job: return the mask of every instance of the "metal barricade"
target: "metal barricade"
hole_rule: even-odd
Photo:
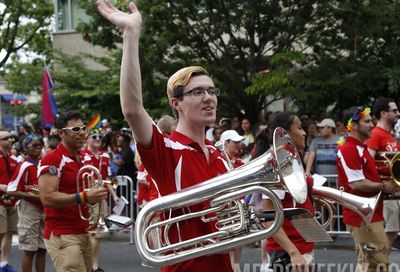
[[[342,206],[336,203],[335,206],[336,210],[334,214],[332,216],[332,223],[327,232],[332,235],[339,234],[350,234],[350,232],[346,230],[346,226],[343,222],[342,210]],[[338,189],[338,176],[336,175],[323,175],[327,180],[325,184],[323,185],[325,186],[333,188]],[[322,211],[322,215],[323,219],[326,219],[327,215],[323,209]]]
[[[129,217],[135,223],[135,212],[138,213],[138,208],[136,203],[136,199],[137,195],[135,189],[132,179],[128,176],[124,175],[125,176],[118,176],[114,177],[118,180],[118,186],[116,190],[116,194],[120,197],[124,197],[129,203],[124,209],[121,215]],[[129,226],[130,240],[130,244],[134,243],[134,225]],[[112,214],[113,202],[111,196],[109,196],[109,214]],[[121,229],[115,229],[118,230],[123,230]]]

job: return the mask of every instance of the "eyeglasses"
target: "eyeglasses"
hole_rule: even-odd
[[[103,137],[103,135],[90,135],[89,138],[93,140],[97,140],[97,139],[101,140]]]
[[[85,133],[87,130],[87,126],[85,125],[81,126],[69,127],[62,128],[62,130],[69,130],[77,134],[80,133]]]
[[[27,146],[27,147],[40,148],[44,147],[43,146],[43,145],[39,143],[34,143],[36,144],[28,145]]]
[[[219,96],[220,94],[220,89],[213,87],[205,88],[197,87],[199,88],[195,88],[183,93],[183,96],[187,95],[191,95],[194,97],[199,97],[204,96],[206,92],[211,96]]]

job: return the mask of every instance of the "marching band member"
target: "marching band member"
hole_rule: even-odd
[[[351,107],[344,112],[343,121],[347,128],[348,135],[344,143],[339,148],[337,155],[338,185],[343,187],[345,192],[364,197],[373,197],[381,191],[387,193],[391,193],[396,190],[396,186],[393,182],[387,181],[381,182],[375,163],[370,154],[367,147],[364,143],[371,135],[371,131],[374,127],[370,113],[370,109],[363,107]],[[350,232],[355,242],[357,257],[357,271],[369,272],[376,271],[387,271],[389,262],[389,257],[388,242],[384,230],[383,207],[381,198],[380,198],[370,224],[366,225],[358,214],[344,207],[343,208],[343,220]]]
[[[103,180],[105,180],[111,175],[110,162],[110,158],[107,152],[100,151],[102,144],[102,139],[103,135],[101,134],[99,129],[95,128],[90,131],[87,141],[87,147],[83,150],[84,158],[84,165],[91,165],[97,168],[100,172]],[[100,247],[101,239],[107,236],[109,233],[96,233],[91,235],[92,240],[93,256],[92,272],[103,272],[104,270],[98,266],[100,253]],[[110,184],[105,184],[109,193],[112,197],[114,202],[118,201],[118,197]],[[108,216],[108,208],[107,199],[102,200],[103,204],[103,214]]]
[[[286,271],[287,267],[292,267],[292,271],[316,271],[310,269],[315,263],[314,259],[313,242],[306,242],[288,219],[285,219],[282,226],[271,238],[267,239],[267,243],[266,247],[270,258],[270,268],[274,271]],[[285,129],[295,145],[299,152],[303,151],[305,147],[306,134],[302,127],[302,124],[299,117],[294,112],[280,112],[273,115],[268,126],[268,133],[269,143],[271,146],[273,133],[277,127],[281,127]],[[284,209],[294,207],[307,209],[314,215],[314,209],[309,194],[304,204],[295,204],[294,200],[286,190],[273,190],[281,198]],[[274,209],[273,202],[265,198],[264,203],[264,209],[269,210]],[[307,183],[309,188],[308,192],[311,192],[312,182],[311,178],[307,177]]]
[[[80,181],[80,191],[77,190],[77,174],[79,170],[83,165],[81,149],[84,145],[87,129],[83,122],[80,113],[74,112],[64,112],[56,119],[56,126],[62,141],[58,147],[44,156],[39,165],[38,172],[40,197],[45,209],[45,225],[43,237],[46,248],[57,271],[72,271],[81,272],[85,271],[90,272],[92,269],[92,246],[87,230],[89,226],[89,222],[81,219],[79,212],[78,205],[80,205],[84,216],[88,218],[88,212],[85,203],[95,204],[107,197],[107,188],[93,188],[89,191],[82,192],[82,185]]]
[[[378,122],[372,131],[371,136],[366,142],[370,156],[376,160],[385,160],[376,153],[380,152],[396,152],[398,151],[396,142],[391,133],[393,128],[400,116],[400,113],[394,100],[389,98],[378,98],[375,102],[372,112]],[[390,250],[396,240],[397,236],[400,231],[400,200],[384,200],[383,205],[383,214],[385,221],[385,229],[389,244],[388,247],[390,252]],[[379,175],[390,177],[390,169],[382,162],[376,162],[378,169]]]
[[[139,60],[139,37],[141,26],[141,16],[134,2],[129,2],[130,14],[119,11],[111,3],[98,0],[97,4],[100,14],[123,30],[123,56],[121,68],[120,89],[122,111],[132,130],[143,165],[152,177],[156,177],[157,186],[161,195],[166,195],[202,182],[227,171],[224,160],[211,142],[205,139],[205,127],[214,123],[216,119],[217,96],[221,93],[215,86],[207,71],[200,67],[195,66],[183,68],[170,77],[167,87],[167,92],[170,104],[178,118],[177,130],[167,137],[163,134],[153,122],[143,106]],[[219,271],[232,271],[229,254],[215,254],[200,257],[162,268],[162,271]],[[187,224],[180,227],[180,237],[185,240],[209,233],[215,230],[215,225],[203,222],[198,218],[187,220]],[[179,239],[176,226],[170,228],[169,240],[173,243]],[[190,208],[193,212],[204,209],[204,205],[200,204]]]
[[[27,136],[23,143],[23,148],[26,156],[24,161],[18,166],[7,188],[7,194],[11,196],[21,198],[18,207],[18,214],[19,218],[18,225],[19,248],[24,251],[22,262],[22,268],[23,272],[32,272],[33,262],[36,272],[45,272],[46,249],[43,240],[44,218],[43,206],[40,199],[37,189],[38,184],[37,173],[37,169],[43,145],[43,141],[36,135],[31,134]]]
[[[0,133],[0,182],[2,190],[0,194],[1,198],[0,205],[0,239],[1,243],[0,266],[0,271],[8,271],[12,272],[16,271],[8,262],[9,255],[11,251],[12,236],[17,230],[18,215],[15,206],[15,200],[13,200],[6,194],[2,192],[7,191],[7,186],[18,164],[15,160],[10,157],[9,154],[12,144],[11,137],[13,136],[7,131],[2,130]]]

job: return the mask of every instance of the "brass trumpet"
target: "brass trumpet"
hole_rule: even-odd
[[[388,169],[390,174],[391,175],[380,175],[381,180],[393,180],[396,184],[399,189],[400,189],[400,152],[378,152],[375,157],[379,159],[374,160],[377,164],[377,168],[379,172],[382,172],[382,170]],[[395,194],[384,194],[384,196],[383,196],[385,200],[393,200],[400,199],[400,192],[396,192]]]

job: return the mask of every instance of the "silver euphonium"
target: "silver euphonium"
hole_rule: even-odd
[[[284,129],[278,127],[274,132],[273,147],[258,158],[242,166],[222,175],[217,176],[202,183],[156,199],[147,204],[137,216],[135,228],[135,240],[138,251],[146,265],[157,267],[169,265],[202,256],[224,252],[270,237],[278,231],[282,224],[284,219],[283,207],[281,202],[272,189],[287,189],[298,203],[304,203],[307,196],[307,191],[302,164],[297,149]],[[275,207],[275,218],[269,228],[263,228],[254,211],[242,200],[243,196],[253,193],[260,193],[269,197]],[[186,226],[186,222],[195,218],[205,224],[214,223],[215,231],[205,235],[184,240],[180,234],[180,229]],[[169,240],[169,231],[173,226],[178,232],[178,241],[174,243]],[[191,206],[200,203],[208,203],[206,209],[191,213]],[[178,210],[180,215],[173,216]]]
[[[105,222],[105,213],[104,209],[103,200],[100,201],[100,202],[93,205],[89,203],[85,203],[89,213],[87,217],[83,214],[82,210],[81,205],[78,205],[79,213],[82,220],[89,221],[89,225],[88,230],[91,233],[96,233],[107,232],[108,228]],[[100,171],[95,167],[91,165],[87,165],[80,168],[77,174],[76,181],[77,189],[78,193],[82,187],[82,191],[88,191],[97,186],[103,189],[105,182],[102,178]]]

